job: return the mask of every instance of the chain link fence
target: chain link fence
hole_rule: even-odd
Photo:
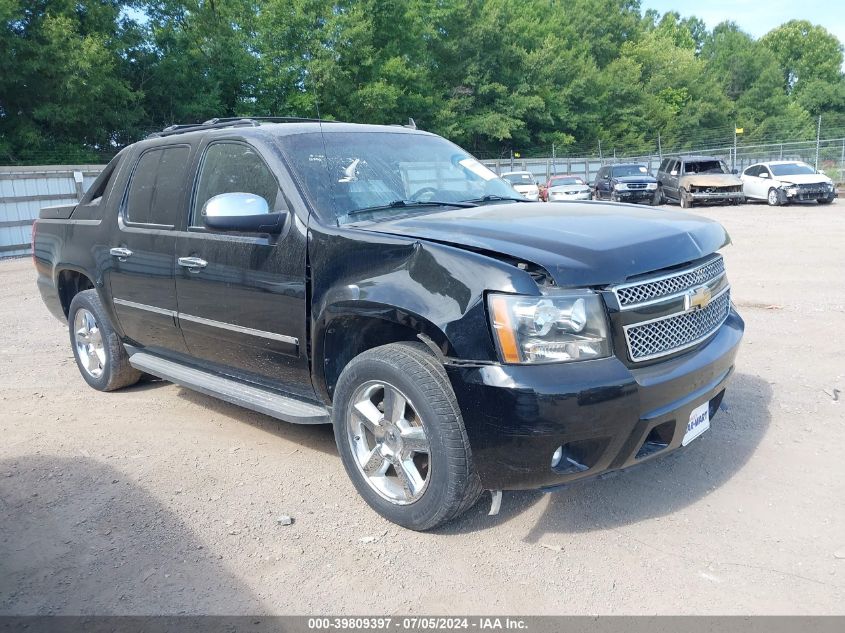
[[[845,137],[807,141],[795,141],[759,144],[733,145],[659,152],[606,156],[597,155],[576,157],[545,157],[489,159],[480,161],[499,174],[511,171],[529,171],[537,181],[545,182],[552,174],[571,174],[581,176],[589,183],[593,182],[596,174],[603,165],[626,162],[645,164],[653,174],[664,157],[684,155],[706,155],[724,160],[727,165],[740,171],[755,163],[778,160],[796,160],[805,162],[816,167],[838,183],[845,183]]]

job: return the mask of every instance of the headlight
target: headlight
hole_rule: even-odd
[[[613,185],[614,190],[626,190],[628,187],[626,183],[617,183]]]
[[[539,363],[564,362],[601,358],[611,355],[605,312],[600,296],[590,291],[578,291],[560,291],[537,297],[491,293],[488,297],[488,307],[494,336],[501,359],[507,363]]]
[[[656,190],[658,185],[656,184],[658,183],[649,183],[646,185],[646,189],[649,190]]]
[[[786,188],[786,192],[791,195],[794,195],[798,193],[798,188],[794,186],[793,186]]]

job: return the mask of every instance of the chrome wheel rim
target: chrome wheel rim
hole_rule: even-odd
[[[771,206],[775,206],[777,204],[778,200],[778,196],[775,190],[770,190],[768,196],[768,201]]]
[[[359,387],[353,395],[347,416],[347,437],[355,463],[368,485],[381,497],[397,505],[407,505],[415,502],[424,494],[430,479],[430,445],[421,420],[412,402],[397,388],[385,382],[370,381]]]
[[[87,373],[94,378],[98,378],[102,375],[105,365],[105,349],[101,331],[93,314],[85,308],[80,308],[76,313],[73,324],[74,340],[78,357],[80,364]]]

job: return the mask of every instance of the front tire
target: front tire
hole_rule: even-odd
[[[448,522],[472,506],[481,494],[480,480],[474,470],[470,448],[459,407],[445,371],[424,345],[415,343],[395,343],[368,350],[352,360],[341,373],[334,396],[333,419],[335,438],[344,467],[358,492],[373,509],[389,521],[413,530],[428,530]]]
[[[830,198],[819,198],[821,199],[817,199],[817,203],[823,205],[827,205],[832,203],[834,199]]]
[[[769,206],[780,206],[783,202],[780,193],[774,188],[770,188],[767,195],[767,202]]]
[[[71,345],[78,368],[84,380],[93,388],[100,391],[111,391],[137,383],[143,374],[131,366],[125,349],[113,328],[96,290],[90,289],[77,293],[71,302],[68,314],[68,321]]]
[[[679,203],[682,208],[692,208],[692,200],[688,193],[685,189],[679,189]]]

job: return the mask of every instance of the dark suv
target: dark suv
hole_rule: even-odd
[[[608,200],[626,202],[645,202],[652,205],[658,204],[657,179],[652,176],[645,165],[637,164],[617,164],[600,167],[595,180],[593,198],[597,200]]]
[[[412,529],[430,529],[460,514],[490,489],[496,510],[503,489],[553,488],[578,479],[639,463],[687,444],[708,428],[723,396],[744,327],[733,307],[720,249],[730,241],[718,222],[678,213],[595,203],[530,203],[461,148],[433,134],[404,128],[301,121],[269,123],[239,118],[171,128],[126,148],[108,165],[78,205],[44,209],[32,232],[40,292],[52,313],[70,324],[70,342],[83,379],[94,389],[108,391],[130,385],[148,373],[293,423],[333,423],[339,454],[357,490],[383,517]]]

